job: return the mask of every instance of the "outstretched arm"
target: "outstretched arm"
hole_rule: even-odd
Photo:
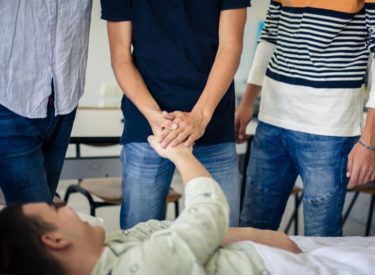
[[[144,244],[143,251],[152,251],[153,248],[161,249],[173,243],[175,253],[183,253],[186,257],[185,261],[197,261],[202,264],[206,262],[212,254],[221,244],[228,230],[229,216],[229,208],[224,194],[218,184],[210,175],[207,171],[192,154],[191,149],[186,147],[182,144],[175,147],[170,146],[163,148],[157,141],[156,137],[152,136],[148,138],[151,145],[159,155],[172,161],[180,172],[182,176],[185,187],[185,209],[177,219],[169,228],[163,231],[153,234],[150,240]]]
[[[253,228],[230,228],[222,244],[227,244],[242,241],[252,241],[256,243],[262,244],[286,250],[293,253],[302,253],[301,249],[283,232],[267,230],[261,230]]]

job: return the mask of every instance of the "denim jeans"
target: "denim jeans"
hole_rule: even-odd
[[[347,182],[346,173],[347,157],[359,137],[333,137],[316,135],[293,131],[273,126],[260,122],[254,138],[249,164],[247,168],[247,178],[244,204],[241,214],[240,225],[266,229],[278,230],[289,195],[295,183],[297,176],[301,176],[304,186],[303,202],[304,210],[304,231],[306,236],[342,236],[341,222],[343,206],[345,199]]]
[[[0,104],[0,186],[4,194],[7,203],[18,202],[50,202],[56,191],[65,156],[76,111],[74,111],[67,115],[63,115],[55,116],[54,111],[53,101],[50,100],[47,117],[42,119],[31,119],[23,117],[12,112]]]
[[[138,223],[153,219],[161,220],[165,218],[166,206],[166,199],[174,172],[175,167],[169,160],[159,157],[156,152],[152,149],[148,143],[128,143],[124,145],[121,155],[123,166],[123,198],[121,210],[120,223],[122,229],[130,228]],[[239,199],[240,195],[238,162],[234,143],[223,143],[221,144],[200,146],[198,145],[194,147],[193,153],[203,164],[206,168],[222,187],[227,197],[231,209],[230,216],[230,222],[232,226],[238,226],[239,220]]]

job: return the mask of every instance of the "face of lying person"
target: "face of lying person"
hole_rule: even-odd
[[[56,228],[53,232],[58,232],[62,236],[70,240],[75,243],[84,243],[88,242],[94,245],[102,246],[104,242],[105,233],[102,227],[89,225],[87,222],[83,222],[78,216],[75,211],[68,207],[57,208],[53,206],[49,205],[45,203],[30,203],[22,206],[22,209],[25,216],[31,216],[40,218],[43,221],[50,224]]]

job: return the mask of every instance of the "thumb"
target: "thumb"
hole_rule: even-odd
[[[162,115],[165,119],[172,120],[174,120],[175,116],[173,113],[170,113],[166,111],[164,111],[163,110]]]

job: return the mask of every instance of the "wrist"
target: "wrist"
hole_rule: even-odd
[[[172,149],[170,153],[168,155],[169,160],[175,164],[178,167],[180,163],[183,163],[190,159],[194,158],[189,148],[185,147],[182,147],[178,149]]]
[[[375,151],[375,146],[372,146],[367,144],[361,140],[359,140],[358,143],[363,147],[370,151]]]
[[[140,110],[143,115],[146,119],[146,120],[150,122],[151,121],[156,118],[155,115],[155,113],[161,114],[161,111],[159,107],[155,106],[151,107],[146,107],[141,110]]]
[[[206,127],[210,121],[212,117],[213,113],[213,111],[206,109],[194,108],[191,113],[193,116],[197,118],[204,127]]]

